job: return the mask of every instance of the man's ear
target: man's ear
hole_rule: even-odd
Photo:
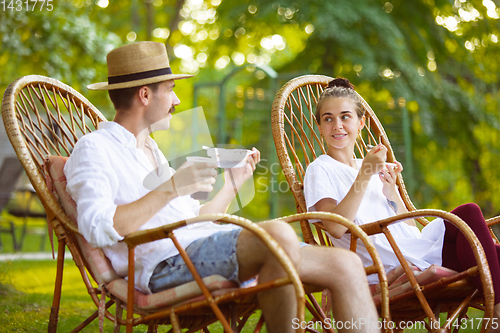
[[[139,101],[145,106],[146,106],[150,103],[152,96],[152,92],[150,88],[146,86],[144,86],[140,88],[137,93],[139,98]]]

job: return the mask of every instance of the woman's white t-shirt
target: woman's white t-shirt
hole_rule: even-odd
[[[331,198],[338,203],[342,201],[351,188],[359,171],[334,159],[328,155],[321,155],[307,167],[304,183],[304,193],[308,211],[316,211],[315,204],[322,199]],[[389,229],[405,258],[419,268],[423,270],[433,264],[442,265],[442,250],[445,227],[442,219],[436,219],[430,223],[420,232],[417,227],[410,226],[403,222],[390,225]],[[395,215],[382,191],[383,185],[377,173],[363,186],[367,187],[354,221],[357,225],[361,225],[390,217]],[[377,234],[370,237],[378,252],[387,272],[400,265],[398,260],[384,234]],[[362,243],[358,239],[357,253],[361,258],[365,267],[373,264],[371,257]],[[350,235],[346,234],[339,239],[329,236],[334,246],[348,249],[350,245]],[[379,282],[377,275],[369,275],[367,280],[372,284]],[[362,159],[356,159],[358,170],[362,165]],[[320,220],[313,220],[310,222],[317,222]]]

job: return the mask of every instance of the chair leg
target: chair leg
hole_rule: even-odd
[[[255,328],[253,333],[260,333],[261,330],[264,323],[264,317],[261,313],[261,316]]]
[[[47,233],[46,229],[45,231],[42,235],[41,233],[41,239],[40,250],[38,251],[43,252],[45,248],[45,242],[47,234]]]
[[[170,319],[172,327],[171,331],[173,331],[173,333],[181,333],[180,325],[179,324],[178,317],[173,310],[170,314]]]
[[[23,246],[27,231],[27,223],[26,218],[24,218],[24,222],[21,233],[19,241],[16,245],[15,251],[21,251],[22,247]]]
[[[120,328],[119,319],[122,319],[123,311],[123,309],[121,301],[117,299],[115,304],[116,308],[115,316],[115,320],[113,333],[120,333]]]
[[[10,232],[12,236],[13,241],[13,245],[14,251],[17,251],[17,247],[18,247],[17,241],[15,233],[15,226],[13,222],[11,220],[10,222]]]
[[[57,264],[57,268],[55,284],[53,302],[49,319],[48,333],[56,333],[57,329],[58,316],[59,312],[62,284],[64,263],[65,249],[65,243],[64,239],[60,239],[58,249]]]
[[[231,317],[231,329],[232,329],[234,333],[238,333],[239,332],[238,327],[238,316],[236,306],[233,304],[230,305]]]
[[[156,324],[150,324],[149,326],[148,324],[148,329],[147,333],[157,333],[158,331],[158,325]]]

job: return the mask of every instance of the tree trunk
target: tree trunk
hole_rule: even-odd
[[[175,11],[175,15],[171,21],[170,19],[170,24],[169,28],[170,30],[170,34],[169,38],[165,42],[169,56],[172,60],[175,56],[173,50],[173,45],[170,45],[169,41],[174,31],[178,30],[178,26],[182,18],[181,19],[180,11],[183,7],[185,3],[185,0],[177,0],[176,3]]]
[[[147,19],[146,26],[147,40],[151,40],[152,38],[152,33],[154,26],[154,9],[152,4],[152,0],[147,0],[146,2],[145,0],[146,12],[146,21]]]

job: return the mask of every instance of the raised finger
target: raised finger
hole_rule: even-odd
[[[384,175],[382,172],[380,174],[379,172],[379,177],[382,182],[388,182],[388,180]]]
[[[254,158],[252,157],[248,162],[250,165],[253,172],[256,168],[256,162]]]
[[[254,147],[253,147],[252,151],[257,151],[255,152],[253,157],[257,164],[258,162],[259,164],[261,157],[261,152],[257,149]]]
[[[403,167],[401,163],[397,161],[393,162],[396,164],[396,171],[397,173],[401,173],[403,171]]]
[[[392,178],[395,178],[396,176],[395,169],[394,171],[395,167],[396,166],[387,165],[387,167],[385,167],[389,170],[388,171]]]

